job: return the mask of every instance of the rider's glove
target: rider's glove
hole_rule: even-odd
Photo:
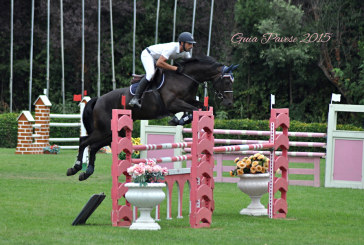
[[[180,65],[177,65],[177,68],[176,73],[181,74],[183,73],[184,67]]]

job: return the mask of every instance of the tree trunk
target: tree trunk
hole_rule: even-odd
[[[289,95],[290,107],[292,106],[293,102],[292,89],[293,91],[292,84],[293,79],[291,66],[289,66]]]

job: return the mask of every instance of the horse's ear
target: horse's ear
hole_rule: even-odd
[[[229,73],[231,70],[233,66],[234,65],[232,65],[228,67],[226,66],[225,66],[222,73],[225,74],[225,73]]]
[[[231,71],[231,72],[235,70],[235,68],[236,70],[239,65],[240,64],[238,64],[233,66],[232,67],[230,71]]]

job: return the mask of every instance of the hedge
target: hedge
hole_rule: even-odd
[[[4,114],[1,114],[0,117],[0,147],[3,148],[15,148],[17,144],[17,117],[20,115],[16,113],[8,113]]]
[[[0,136],[2,140],[0,142],[0,147],[5,148],[15,148],[17,143],[17,118],[20,114],[12,113],[0,114]],[[252,130],[269,131],[269,120],[234,119],[228,120],[215,119],[215,128],[222,129],[231,129]],[[304,123],[293,120],[290,123],[290,131],[295,132],[319,132],[326,133],[327,129],[327,123]],[[61,138],[76,137],[79,135],[79,128],[52,127],[50,137],[54,138],[63,137]],[[247,136],[225,135],[216,135],[215,138],[240,139],[254,139],[267,140],[267,136]],[[290,140],[295,141],[326,142],[326,139],[320,138],[291,137]],[[352,125],[342,125],[338,124],[336,129],[340,130],[363,131],[363,129]],[[168,125],[169,117],[157,120],[150,120],[149,125]],[[134,122],[133,137],[139,137],[140,131],[140,121]],[[52,119],[52,122],[79,122],[79,119]],[[289,150],[296,151],[300,150],[300,148],[292,148]],[[68,145],[77,144],[77,142],[72,142]],[[324,151],[324,149],[316,149],[316,151]],[[186,126],[190,128],[190,125]],[[64,142],[62,145],[66,145]]]

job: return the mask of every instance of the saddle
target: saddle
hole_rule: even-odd
[[[154,75],[151,80],[148,84],[144,92],[153,91],[160,89],[163,86],[164,82],[164,74],[162,70],[163,69],[158,68],[157,67]],[[130,82],[131,84],[130,89],[130,93],[133,95],[135,95],[135,93],[140,81],[145,75],[145,74],[140,75],[136,74],[133,74]]]

